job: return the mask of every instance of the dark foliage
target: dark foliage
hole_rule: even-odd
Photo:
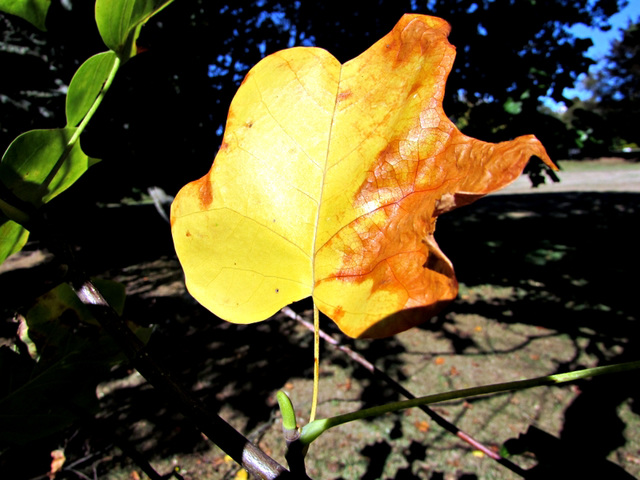
[[[640,135],[637,126],[640,121],[640,18],[634,23],[630,23],[623,33],[621,39],[614,41],[606,58],[606,66],[586,82],[593,92],[594,96],[594,109],[604,120],[606,125],[597,125],[601,127],[609,126],[609,130],[599,130],[603,139],[613,138],[613,147],[624,147],[631,144],[640,145]]]
[[[118,74],[115,84],[82,139],[83,149],[90,155],[105,160],[91,170],[67,198],[77,205],[77,196],[103,201],[117,201],[134,187],[142,190],[158,184],[171,194],[188,181],[205,173],[218,149],[230,100],[248,69],[269,53],[295,45],[316,45],[331,51],[341,62],[353,58],[390,30],[404,12],[417,12],[443,17],[453,25],[450,40],[457,48],[457,59],[448,82],[445,110],[469,135],[495,142],[528,133],[536,134],[556,159],[574,145],[572,135],[553,117],[538,113],[539,96],[548,95],[561,101],[563,90],[593,62],[583,55],[591,42],[570,37],[563,27],[580,22],[606,28],[608,16],[618,11],[618,1],[600,0],[589,6],[587,1],[464,1],[446,2],[388,1],[358,1],[346,3],[338,11],[324,3],[259,0],[229,4],[202,0],[178,0],[151,20],[144,29],[138,45],[145,53],[128,62]],[[0,59],[6,72],[0,85],[1,114],[0,145],[3,150],[15,136],[28,129],[58,127],[64,123],[64,90],[78,66],[91,55],[104,50],[93,21],[92,2],[72,2],[69,10],[54,0],[47,21],[48,33],[39,32],[25,22],[6,15],[0,17],[4,29]]]

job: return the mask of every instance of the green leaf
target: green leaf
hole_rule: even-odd
[[[87,169],[99,160],[89,157],[82,151],[78,140],[74,136],[76,132],[75,128],[68,127],[63,129],[41,130],[32,130],[21,135],[14,140],[5,153],[0,164],[0,179],[17,197],[38,207],[47,202],[65,190],[77,180]]]
[[[97,54],[86,60],[76,72],[69,86],[66,102],[66,108],[67,126],[74,127],[80,123],[95,104],[97,99],[102,93],[118,63],[117,57],[114,51],[110,51]]]
[[[29,367],[27,354],[18,354],[3,346],[0,350],[0,381],[4,382],[9,381],[13,387],[7,395],[0,399],[0,443],[5,444],[16,444],[23,445],[52,434],[68,426],[81,416],[95,411],[98,405],[95,393],[97,382],[97,373],[105,373],[109,370],[102,361],[97,361],[78,354],[71,354],[35,372]],[[19,364],[21,368],[16,369],[15,364]]]
[[[2,215],[0,215],[0,265],[11,255],[21,250],[26,243],[29,235],[29,233],[24,227],[13,221],[8,219]]]
[[[297,425],[296,421],[295,412],[291,401],[285,392],[281,391],[277,391],[277,399],[282,416],[283,428],[289,431],[293,431],[297,429]]]
[[[27,312],[25,324],[22,329],[21,339],[34,350],[35,363],[27,352],[20,355],[6,348],[0,348],[0,443],[25,444],[53,433],[69,425],[81,416],[94,411],[98,407],[95,391],[97,384],[104,379],[110,368],[124,358],[116,344],[94,319],[89,308],[81,303],[71,288],[66,284],[61,284],[38,299],[35,305]],[[125,294],[123,285],[115,282],[94,279],[94,283],[112,306],[121,314],[124,304]]]
[[[38,346],[39,354],[43,354],[42,347],[57,349],[59,345],[64,345],[66,349],[72,351],[82,349],[86,344],[86,339],[82,338],[87,330],[82,330],[88,325],[93,325],[99,328],[99,323],[95,320],[88,307],[81,302],[69,285],[65,283],[60,285],[38,298],[36,303],[27,313],[26,318],[29,329],[29,336]],[[123,309],[125,296],[124,285],[117,282],[95,279],[94,284],[117,313],[121,314]],[[38,343],[38,339],[33,337],[34,332],[40,337],[46,337],[46,342]],[[86,336],[90,337],[95,334],[89,332]],[[55,321],[61,321],[58,326]]]
[[[117,53],[121,60],[125,61],[136,54],[135,42],[139,35],[141,26],[155,14],[172,2],[174,0],[96,0],[96,20],[100,34],[106,46]]]
[[[46,31],[45,23],[48,9],[52,0],[0,0],[0,11],[1,11],[18,16],[28,21],[42,31]]]
[[[516,101],[512,98],[510,97],[504,102],[503,106],[504,110],[508,113],[512,115],[517,115],[521,113],[522,111],[522,102],[520,101]]]

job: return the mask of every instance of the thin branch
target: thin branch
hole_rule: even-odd
[[[144,344],[127,325],[124,319],[117,314],[90,280],[88,276],[80,267],[70,246],[54,228],[38,216],[33,223],[38,226],[39,233],[50,242],[50,250],[60,258],[69,268],[67,280],[80,300],[90,309],[95,318],[101,325],[115,340],[134,368],[157,390],[178,406],[182,413],[193,422],[198,429],[253,476],[260,479],[277,479],[294,478],[289,471],[248,440],[239,432],[218,415],[210,411],[181,385],[173,379],[168,370],[147,352]]]
[[[589,368],[565,373],[556,374],[524,380],[514,381],[468,388],[435,394],[408,400],[399,401],[360,410],[349,413],[315,421],[304,426],[301,432],[301,442],[305,444],[311,443],[322,433],[330,428],[353,421],[372,417],[429,404],[440,403],[452,400],[475,397],[493,394],[526,389],[539,386],[549,386],[607,374],[623,372],[640,369],[640,361],[636,361],[606,366]]]
[[[148,354],[142,341],[131,331],[123,320],[116,314],[93,284],[87,278],[81,278],[71,284],[74,290],[82,302],[91,308],[94,315],[106,331],[114,337],[133,365],[154,387],[180,406],[181,411],[214,443],[250,473],[259,479],[278,479],[291,478],[290,472],[252,443],[219,416],[209,411],[170,376],[167,370]]]

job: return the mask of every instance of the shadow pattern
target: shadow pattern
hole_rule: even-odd
[[[517,295],[496,299],[475,298],[473,303],[461,298],[419,328],[440,333],[457,355],[476,347],[472,339],[451,328],[456,315],[472,313],[506,324],[517,323],[546,327],[569,337],[601,364],[636,360],[640,345],[635,276],[640,267],[640,259],[632,226],[637,222],[640,195],[623,193],[567,193],[490,196],[469,207],[446,214],[438,221],[437,240],[454,264],[459,281],[468,287],[487,285],[513,288]],[[80,233],[87,246],[82,253],[94,272],[126,280],[139,286],[129,295],[124,316],[155,329],[148,350],[215,412],[229,407],[235,413],[227,420],[245,432],[256,432],[273,423],[275,409],[274,392],[294,378],[312,378],[312,337],[292,321],[276,319],[243,327],[222,322],[200,307],[183,290],[159,297],[152,292],[172,282],[180,283],[180,270],[165,236],[168,227],[157,217],[133,208],[132,213],[104,211],[89,216]],[[114,446],[126,443],[142,455],[163,457],[204,452],[210,447],[195,428],[145,382],[116,389],[102,399],[101,411],[53,439],[12,452],[12,460],[2,459],[5,472],[21,471],[15,478],[34,478],[46,465],[25,462],[35,448],[51,451],[54,445],[64,445],[69,461],[87,460],[76,467],[88,474],[103,474],[118,466],[130,463],[125,456],[112,455]],[[630,398],[633,412],[639,414],[640,392],[629,385],[639,380],[636,373],[623,378],[613,376],[579,383],[579,395],[564,413],[564,423],[559,439],[532,425],[527,433],[506,443],[515,453],[528,452],[538,460],[530,478],[578,476],[583,472],[601,472],[604,478],[632,478],[622,467],[607,460],[608,453],[625,443],[624,425],[616,409]],[[343,340],[398,381],[407,379],[401,371],[406,348],[396,337],[377,341]],[[359,399],[364,407],[400,399],[397,394],[356,367],[351,375],[364,385]],[[364,478],[384,478],[384,468],[392,451],[387,439],[376,439],[359,453],[369,461]],[[432,471],[429,477],[413,477],[412,466],[428,459],[431,448],[412,441],[403,451],[409,466],[398,469],[394,478],[444,478],[445,472]],[[0,275],[3,289],[24,292],[28,271]],[[160,274],[136,267],[142,260],[165,259]],[[353,368],[348,360],[327,351],[325,357],[339,367]],[[44,285],[59,273],[58,269],[38,267]],[[126,378],[131,372],[125,364],[112,372],[112,380]],[[556,373],[582,367],[575,359],[558,365]],[[309,310],[309,301],[293,305],[300,313]],[[122,240],[122,231],[140,232],[133,239]],[[461,471],[456,478],[477,478],[475,473]],[[397,425],[390,437],[403,437],[404,431]]]

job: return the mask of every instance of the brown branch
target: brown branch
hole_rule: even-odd
[[[278,479],[297,478],[285,468],[252,443],[217,414],[211,412],[181,385],[173,379],[168,370],[147,352],[143,343],[117,314],[90,280],[87,274],[81,269],[69,244],[60,233],[41,216],[37,216],[31,225],[49,242],[51,251],[59,257],[69,268],[67,280],[82,303],[87,306],[100,324],[115,340],[134,368],[155,388],[178,407],[185,416],[193,422],[196,427],[235,461],[256,478],[273,480]]]
[[[427,406],[419,406],[419,408],[431,418],[435,423],[485,454],[513,472],[523,477],[526,475],[526,471],[509,460],[504,458],[497,453],[457,427]],[[375,377],[384,381],[397,391],[408,399],[412,399],[416,398],[413,394],[358,353],[343,345],[337,340],[322,330],[318,330],[321,337],[330,344],[344,353],[354,361],[361,365]],[[295,312],[289,307],[285,307],[282,311],[285,315],[297,321],[308,329],[314,332],[314,325],[306,320]]]
[[[79,299],[92,309],[93,314],[107,332],[114,337],[135,368],[160,392],[179,406],[182,412],[214,443],[256,478],[265,479],[278,479],[293,478],[290,472],[253,444],[219,416],[207,410],[205,406],[194,398],[170,376],[167,370],[148,354],[143,343],[109,305],[92,283],[87,278],[81,278],[71,283]]]
[[[19,199],[0,181],[0,199],[4,200],[18,212],[22,217],[16,220],[33,233],[37,232],[48,245],[51,251],[68,267],[67,280],[82,303],[89,307],[98,322],[113,338],[131,363],[150,384],[176,405],[186,417],[190,419],[201,432],[252,475],[260,479],[273,479],[300,478],[298,475],[294,475],[251,442],[219,416],[207,410],[205,406],[188,393],[184,387],[175,381],[164,367],[146,351],[144,343],[130,330],[124,319],[120,318],[93,284],[77,260],[68,241],[65,237],[46,216],[46,207],[38,209]]]

